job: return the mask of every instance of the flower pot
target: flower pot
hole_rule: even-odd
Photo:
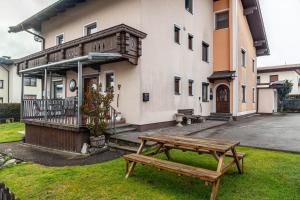
[[[91,136],[90,139],[90,145],[93,147],[101,147],[105,146],[106,142],[105,137],[105,135],[102,135],[97,137]]]
[[[175,114],[175,119],[176,117],[175,121],[176,119],[177,125],[178,127],[182,127],[184,125],[181,124],[183,120],[184,115],[179,113]]]

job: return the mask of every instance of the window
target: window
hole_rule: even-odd
[[[106,73],[106,77],[105,75],[106,81],[106,92],[114,92],[115,82],[115,77],[113,72],[109,73]]]
[[[175,77],[174,81],[175,85],[174,89],[175,95],[180,95],[180,86],[181,78],[179,77]]]
[[[0,97],[0,104],[3,104],[3,97]]]
[[[253,72],[257,71],[255,70],[256,68],[256,63],[254,58],[252,61],[252,66],[253,70],[252,68]]]
[[[62,34],[56,37],[56,44],[59,45],[63,44],[64,42],[64,35]]]
[[[215,20],[215,26],[216,30],[227,28],[229,27],[229,12],[227,11],[222,12],[216,13],[215,18],[216,22]]]
[[[62,99],[63,97],[63,82],[61,81],[56,81],[54,82],[53,83],[53,89],[54,95],[53,93],[54,99]]]
[[[246,103],[246,86],[243,85],[242,88],[242,103]]]
[[[270,75],[270,83],[277,81],[278,81],[278,75]]]
[[[25,77],[24,80],[24,85],[27,86],[36,87],[37,86],[37,82],[36,78]]]
[[[185,9],[192,14],[193,14],[193,0],[185,0]]]
[[[4,87],[4,80],[0,80],[0,89],[3,89]]]
[[[175,25],[174,28],[174,39],[176,43],[180,44],[180,28],[179,27]]]
[[[203,42],[202,43],[202,60],[206,62],[209,62],[209,45],[207,43]]]
[[[252,95],[253,99],[253,103],[257,102],[256,101],[256,96],[255,92],[256,92],[255,88],[253,88]]]
[[[189,80],[188,85],[189,96],[193,96],[193,85],[194,81],[193,80]]]
[[[242,67],[246,67],[246,52],[243,48],[241,51],[241,65]]]
[[[96,22],[91,24],[90,24],[86,26],[85,27],[85,33],[86,37],[88,35],[90,35],[97,32],[97,23]]]
[[[261,82],[261,77],[259,76],[257,76],[257,84],[260,84]]]
[[[204,102],[208,102],[208,88],[209,84],[207,83],[202,83],[202,101]]]
[[[188,45],[190,50],[193,50],[193,40],[194,36],[190,34],[188,36]]]

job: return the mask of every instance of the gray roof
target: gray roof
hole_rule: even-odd
[[[242,2],[251,33],[254,41],[255,49],[256,47],[257,56],[269,55],[270,53],[269,47],[267,39],[263,20],[260,7],[259,0],[242,0]],[[34,29],[37,31],[41,31],[41,24],[45,21],[70,8],[74,7],[78,4],[87,1],[85,0],[58,0],[58,1],[29,18],[15,26],[9,27],[9,32],[14,32],[14,33],[22,31],[29,29]]]
[[[209,77],[208,78],[209,81],[211,81],[223,79],[233,79],[235,77],[235,73],[237,72],[234,71],[219,71],[215,72]]]
[[[0,57],[0,64],[5,65],[12,65],[14,63],[13,60],[3,57]]]

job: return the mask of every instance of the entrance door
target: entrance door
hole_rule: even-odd
[[[94,88],[96,89],[98,81],[98,77],[91,77],[87,78],[84,78],[84,93],[88,92],[90,89],[90,88]]]
[[[221,85],[217,88],[216,95],[216,112],[219,113],[230,113],[230,93],[229,88],[225,85]]]

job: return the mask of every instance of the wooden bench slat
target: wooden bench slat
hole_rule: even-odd
[[[125,159],[129,161],[143,164],[155,167],[161,169],[177,173],[178,174],[192,177],[200,179],[206,181],[211,182],[215,182],[221,175],[221,173],[214,171],[196,167],[186,165],[165,160],[163,160],[143,155],[137,154],[132,154],[128,155],[125,155],[124,158]]]

